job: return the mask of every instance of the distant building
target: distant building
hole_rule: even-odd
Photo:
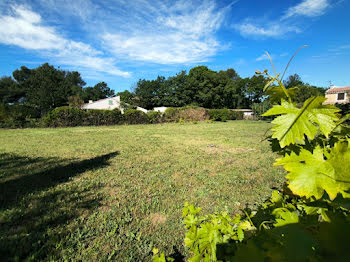
[[[323,103],[326,104],[346,104],[350,102],[350,86],[338,87],[331,85],[329,89],[326,91],[325,96],[328,99]]]
[[[243,118],[246,119],[253,119],[254,117],[254,113],[252,109],[231,109],[232,111],[239,112],[243,112]]]
[[[164,113],[165,111],[168,107],[163,106],[161,107],[154,107],[153,109],[154,111]]]
[[[120,103],[120,96],[117,96],[113,97],[102,99],[95,101],[89,100],[89,103],[84,104],[81,108],[84,109],[95,109],[112,110],[116,108],[120,109],[121,108]]]
[[[116,108],[118,108],[123,114],[124,112],[124,110],[122,106],[121,105],[120,96],[117,96],[113,97],[102,99],[95,101],[89,100],[89,103],[84,104],[81,108],[84,109],[93,109],[108,110],[112,110]],[[149,111],[145,109],[140,107],[137,107],[136,109],[146,113]]]

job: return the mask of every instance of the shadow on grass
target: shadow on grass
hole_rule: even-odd
[[[51,158],[35,158],[33,159],[16,155],[2,154],[0,162],[0,173],[5,173],[4,177],[15,175],[14,172],[22,172],[22,174],[17,174],[18,176],[0,183],[0,210],[7,208],[14,204],[28,194],[38,191],[44,190],[48,188],[67,181],[71,178],[87,171],[97,169],[108,165],[108,160],[113,157],[119,154],[118,152],[114,152],[81,161],[77,161],[64,165],[62,165],[63,160]],[[57,165],[51,169],[51,165]],[[39,172],[35,172],[35,169],[39,169]],[[27,170],[32,167],[34,170]]]
[[[99,184],[93,181],[87,180],[77,183],[68,183],[58,187],[54,187],[68,181],[73,177],[90,170],[95,170],[108,165],[108,160],[119,154],[118,151],[81,161],[69,159],[63,160],[52,158],[31,158],[10,154],[0,154],[0,256],[2,261],[41,260],[55,260],[63,255],[59,253],[61,243],[69,242],[74,227],[79,226],[79,220],[85,212],[90,212],[100,205]]]

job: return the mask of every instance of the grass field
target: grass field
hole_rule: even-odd
[[[153,246],[177,255],[184,254],[183,242],[184,230],[181,219],[182,208],[186,200],[203,208],[204,213],[227,210],[232,214],[247,205],[251,207],[260,203],[270,195],[272,187],[282,185],[284,172],[271,166],[277,156],[271,153],[267,142],[260,142],[269,127],[269,123],[249,121],[233,121],[225,123],[172,124],[44,129],[0,130],[0,256],[3,260],[58,260],[105,261],[112,260],[131,261],[150,260]]]

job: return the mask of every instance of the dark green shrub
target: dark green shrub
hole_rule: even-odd
[[[0,127],[9,128],[19,128],[32,127],[36,125],[36,123],[40,117],[40,112],[35,108],[31,106],[19,104],[15,105],[0,104]]]
[[[86,115],[84,119],[83,120],[83,125],[97,125],[95,126],[102,125],[112,125],[121,124],[123,121],[123,116],[120,111],[119,109],[109,110],[91,110],[91,109],[86,111]]]
[[[124,119],[125,123],[130,124],[144,124],[149,123],[149,119],[146,113],[143,112],[135,109],[127,109],[124,113]]]
[[[47,125],[45,126],[54,127],[63,127],[74,126],[78,126],[82,125],[85,117],[86,117],[86,113],[84,110],[77,108],[65,106],[61,107],[58,107],[53,110],[46,115],[43,119],[43,122]]]
[[[112,125],[121,124],[123,121],[123,117],[119,109],[109,110],[87,110],[87,111],[77,108],[69,107],[65,106],[56,108],[47,115],[43,120],[46,126],[53,127],[60,127],[79,126],[102,125]]]
[[[233,112],[228,109],[210,109],[208,110],[209,114],[210,120],[217,121],[222,121],[224,122],[228,120],[231,120],[232,116],[234,115]]]
[[[155,111],[151,111],[147,113],[149,119],[149,123],[155,124],[158,123],[162,123],[163,121],[163,113]]]
[[[335,104],[335,106],[342,110],[342,114],[345,114],[343,115],[350,113],[350,103],[346,103],[348,104]]]
[[[236,111],[230,110],[230,114],[228,120],[240,120],[244,119],[244,113],[241,111]]]
[[[176,116],[178,113],[180,108],[170,107],[169,107],[165,110],[164,114],[164,118],[166,122],[171,122],[176,121]]]

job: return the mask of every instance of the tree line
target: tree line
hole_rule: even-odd
[[[187,75],[187,71],[182,71],[174,76],[169,77],[159,76],[154,80],[150,80],[140,79],[136,84],[132,92],[128,91],[119,92],[122,101],[149,109],[158,106],[165,106],[176,107],[190,105],[194,105],[209,108],[228,108],[232,109],[241,108],[251,108],[255,104],[263,102],[269,102],[269,96],[264,95],[263,90],[268,80],[262,75],[255,75],[251,77],[241,78],[234,69],[229,69],[217,72],[209,69],[205,66],[198,66],[191,69]],[[311,96],[324,95],[324,89],[319,87],[312,86],[302,81],[299,75],[295,74],[288,77],[284,82],[287,88],[299,87],[292,91],[298,103],[301,103]]]
[[[192,105],[208,108],[252,108],[254,104],[267,103],[270,98],[262,93],[267,81],[263,75],[256,75],[244,78],[239,76],[237,72],[231,68],[224,71],[214,71],[205,66],[197,66],[187,72],[182,71],[173,76],[168,77],[160,76],[153,80],[139,79],[132,91],[125,90],[116,94],[121,96],[121,100],[133,106],[139,106],[148,109],[158,106],[178,107]],[[35,108],[43,116],[57,107],[68,105],[78,107],[90,100],[96,100],[114,96],[114,91],[104,82],[100,82],[94,86],[87,86],[78,71],[64,71],[46,63],[36,68],[32,69],[22,66],[14,71],[11,76],[0,77],[0,103],[4,105],[23,104]],[[299,76],[295,74],[288,77],[284,82],[285,87],[291,89],[298,85],[298,89],[293,90],[297,102],[302,103],[309,97],[324,94],[324,89],[304,83]]]
[[[31,106],[37,109],[43,115],[58,107],[66,105],[79,106],[89,100],[96,100],[114,95],[114,91],[110,89],[105,82],[100,82],[92,87],[84,87],[86,84],[78,71],[67,71],[58,69],[46,63],[34,69],[30,69],[24,66],[14,71],[11,76],[5,76],[0,79],[0,103],[5,104],[23,104]]]

